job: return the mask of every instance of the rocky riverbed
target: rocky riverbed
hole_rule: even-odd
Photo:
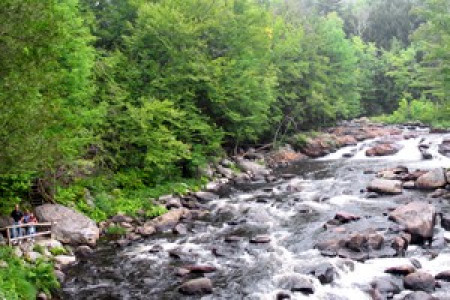
[[[230,161],[226,160],[212,170],[223,178],[209,184],[206,191],[178,197],[168,196],[159,200],[171,210],[164,217],[143,222],[119,216],[101,226],[113,224],[131,225],[127,237],[113,243],[100,243],[96,250],[65,270],[65,278],[61,298],[68,299],[277,299],[450,299],[450,252],[447,244],[450,240],[449,177],[445,168],[450,167],[450,160],[447,156],[450,143],[445,134],[435,134],[422,127],[388,128],[363,124],[349,124],[333,129],[307,144],[302,154],[287,148],[265,156],[266,163],[279,167],[271,171],[257,163],[263,157],[251,152],[236,162],[243,173],[232,175]],[[340,144],[329,142],[330,136],[333,141],[342,140]]]

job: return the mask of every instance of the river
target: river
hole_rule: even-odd
[[[94,255],[87,261],[83,261],[67,270],[67,278],[63,288],[63,299],[200,299],[181,295],[176,288],[187,279],[176,275],[177,268],[189,264],[206,264],[218,268],[215,272],[205,274],[214,284],[213,294],[203,295],[201,299],[275,299],[284,293],[294,299],[352,299],[357,300],[372,299],[370,294],[371,284],[375,279],[389,277],[400,285],[399,279],[383,272],[388,267],[409,263],[412,257],[422,264],[422,270],[433,274],[450,269],[450,252],[444,244],[428,247],[412,245],[407,250],[406,257],[381,257],[359,262],[344,258],[323,256],[313,246],[319,241],[333,236],[334,232],[326,231],[323,225],[335,216],[336,212],[343,211],[363,217],[359,221],[347,226],[347,230],[359,231],[368,228],[384,233],[391,224],[386,215],[389,210],[411,199],[429,201],[427,193],[414,190],[405,190],[402,195],[368,198],[364,190],[374,175],[367,171],[402,165],[412,169],[429,169],[435,167],[450,167],[450,160],[437,152],[437,146],[444,136],[421,130],[419,137],[400,141],[404,148],[395,155],[381,158],[368,158],[363,154],[371,141],[365,141],[319,159],[306,160],[275,171],[280,179],[272,183],[260,182],[231,187],[221,198],[208,203],[209,214],[204,218],[186,223],[189,231],[185,236],[163,233],[123,248],[114,248],[108,244],[100,245]],[[290,284],[300,274],[311,281],[315,293],[309,295],[289,290]],[[309,274],[309,270],[323,265],[332,267],[334,278],[331,284],[323,284],[315,277]],[[431,143],[432,160],[423,160],[417,147],[422,138]],[[445,300],[450,293],[450,286],[443,285],[432,294]],[[433,203],[438,210],[447,211],[450,207],[448,200],[434,199]],[[270,237],[270,243],[250,243],[250,239],[261,234]],[[435,229],[435,237],[446,238],[447,234],[438,224]],[[402,299],[409,292],[403,291],[394,295],[392,299]],[[357,153],[351,158],[342,158],[342,154],[353,151]],[[169,250],[177,249],[178,258],[168,255]],[[237,241],[229,243],[224,240],[230,236],[235,236]],[[296,176],[285,176],[283,180],[281,174],[292,174]],[[191,278],[199,275],[187,275]]]

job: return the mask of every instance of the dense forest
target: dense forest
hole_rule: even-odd
[[[74,206],[99,221],[120,211],[132,213],[144,206],[150,215],[160,214],[164,209],[148,205],[147,198],[201,184],[201,167],[227,152],[232,153],[249,146],[269,143],[282,144],[298,132],[323,128],[338,121],[363,116],[375,116],[384,121],[397,122],[417,120],[439,126],[448,126],[450,79],[450,63],[449,48],[450,0],[347,0],[273,0],[35,0],[29,1],[5,0],[0,2],[0,110],[1,118],[0,179],[1,210],[6,213],[15,204],[29,197],[31,188],[46,200]],[[85,203],[88,196],[93,198],[94,206]]]

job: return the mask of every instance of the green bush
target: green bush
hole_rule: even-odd
[[[66,249],[63,247],[55,247],[51,249],[50,248],[50,252],[53,256],[64,255],[68,253]]]
[[[0,247],[0,260],[4,261],[8,264],[8,268],[0,268],[0,299],[17,300],[35,300],[37,292],[41,291],[50,294],[60,286],[54,274],[52,265],[41,260],[39,260],[33,265],[26,264],[25,262],[14,255],[11,247]]]
[[[116,226],[115,225],[107,227],[105,232],[107,235],[114,236],[122,236],[126,234],[126,229],[120,226]]]

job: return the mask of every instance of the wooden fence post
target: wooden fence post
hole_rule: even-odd
[[[54,228],[53,230],[54,226],[54,222],[52,220],[51,225],[51,229],[50,227],[51,234],[51,238],[53,241],[54,237]]]
[[[8,246],[11,246],[11,243],[10,230],[11,229],[7,228],[6,227],[7,237]]]

